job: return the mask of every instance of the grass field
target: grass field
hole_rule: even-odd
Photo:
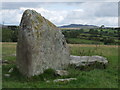
[[[3,88],[118,88],[118,47],[114,45],[108,45],[110,46],[102,45],[98,46],[94,45],[78,44],[69,44],[70,48],[70,53],[74,55],[82,55],[80,56],[89,55],[101,55],[107,58],[109,62],[109,64],[106,69],[96,69],[89,71],[81,71],[77,69],[71,68],[66,69],[68,70],[70,74],[67,76],[58,77],[60,76],[54,76],[53,72],[55,71],[48,69],[50,70],[45,71],[45,73],[41,75],[32,77],[33,78],[26,78],[20,74],[15,65],[16,55],[15,57],[16,49],[16,43],[3,43],[2,46],[2,58],[3,60],[7,60],[11,63],[7,65],[3,65],[2,70],[2,76],[3,78],[2,83]],[[78,80],[65,83],[56,83],[52,82],[54,79],[59,78],[70,78],[68,77],[74,78],[74,76]],[[14,68],[13,72],[12,72],[10,77],[5,77],[4,74],[7,74],[10,68]],[[45,81],[47,80],[51,81],[48,83]]]
[[[67,38],[67,42],[71,44],[94,44],[98,43],[101,44],[105,44],[103,42],[91,40],[80,39],[78,38]]]

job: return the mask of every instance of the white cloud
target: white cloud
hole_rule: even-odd
[[[66,23],[73,24],[73,23],[80,24],[88,24],[101,25],[103,24],[107,26],[118,26],[118,19],[117,14],[118,14],[117,10],[118,8],[114,6],[118,4],[117,3],[84,3],[79,6],[79,7],[83,9],[78,10],[74,10],[68,13],[67,19],[66,17],[64,20],[65,25]],[[98,15],[100,14],[101,12],[101,15]],[[98,12],[99,14],[97,14]],[[112,7],[109,7],[110,6]]]
[[[62,11],[55,9],[56,10],[43,7],[35,7],[33,8],[21,7],[17,9],[4,9],[2,10],[3,20],[4,20],[6,24],[19,24],[20,22],[21,17],[23,12],[27,9],[31,9],[35,10],[43,16],[51,21],[55,24],[57,25],[70,24],[87,24],[100,25],[104,24],[106,26],[117,26],[118,20],[117,15],[116,17],[115,13],[117,13],[116,8],[113,7],[115,6],[111,4],[113,3],[94,3],[86,2],[88,3],[76,4],[77,6],[78,4],[78,8],[76,8],[69,10],[60,10]],[[106,11],[107,10],[111,10],[109,14],[108,12]],[[101,13],[99,12],[103,13],[101,15],[96,13]],[[111,7],[111,8],[109,7],[110,5]],[[105,10],[104,7],[105,8],[107,9]],[[112,12],[113,14],[111,14]]]
[[[4,2],[118,2],[120,0],[1,0]]]
[[[22,14],[23,11],[16,9],[12,9],[14,10],[2,10],[2,20],[3,20],[5,24],[19,24]]]
[[[61,11],[49,10],[42,8],[30,8],[28,9],[35,10],[40,13],[40,14],[54,23],[57,24],[61,23],[66,17],[68,12],[66,11]],[[20,10],[24,10],[23,11],[29,8],[25,8],[23,7],[21,8],[20,9]]]

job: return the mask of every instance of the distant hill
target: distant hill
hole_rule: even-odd
[[[85,29],[89,29],[100,28],[97,26],[93,25],[89,25],[77,24],[72,24],[68,25],[64,25],[59,27],[60,28],[76,28]]]

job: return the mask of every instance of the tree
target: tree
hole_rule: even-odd
[[[104,38],[104,44],[108,44],[115,43],[115,42],[114,38]]]
[[[84,29],[80,29],[79,31],[78,29],[79,33],[83,33],[84,31]]]
[[[102,24],[100,28],[102,29],[106,26],[103,25]]]
[[[2,29],[2,42],[12,42],[12,38],[11,40],[12,36],[13,31],[9,29]]]
[[[94,34],[94,29],[90,29],[89,32],[90,34]]]
[[[13,30],[6,28],[2,28],[2,42],[17,42],[18,36],[18,30]]]

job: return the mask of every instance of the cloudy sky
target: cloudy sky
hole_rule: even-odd
[[[58,26],[62,25],[73,24],[88,24],[101,26],[102,25],[113,27],[119,26],[118,25],[118,2],[76,2],[78,3],[72,2],[39,2],[35,2],[37,0],[34,0],[34,2],[4,2],[2,4],[2,8],[1,12],[2,16],[1,24],[3,23],[7,25],[19,25],[22,15],[23,12],[27,9],[31,9],[35,10],[40,13],[42,13],[40,14],[54,23],[54,24]],[[28,0],[24,0],[26,1]]]

